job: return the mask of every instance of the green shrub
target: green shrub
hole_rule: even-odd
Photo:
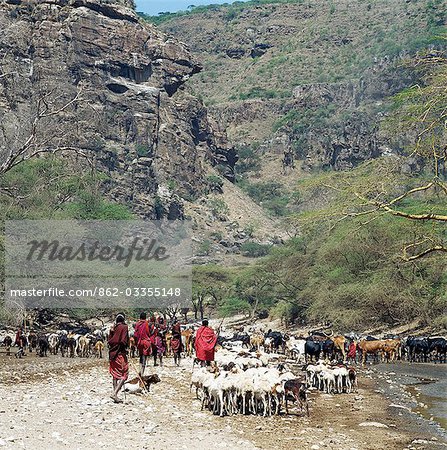
[[[248,184],[244,185],[244,189],[255,201],[259,203],[263,202],[267,200],[271,200],[277,197],[282,195],[282,184],[277,182],[271,181],[263,182]]]
[[[204,240],[199,246],[198,251],[198,255],[200,256],[209,255],[211,251],[211,242],[208,240]]]
[[[227,317],[237,315],[235,314],[248,313],[251,308],[249,302],[236,297],[225,298],[219,309],[219,315],[222,317]]]
[[[211,199],[209,200],[208,201],[208,205],[211,211],[215,216],[228,214],[229,210],[228,206],[227,205],[224,200],[220,199]]]
[[[128,220],[133,218],[133,214],[131,212],[126,206],[110,202],[100,197],[99,194],[88,192],[84,192],[79,195],[78,199],[65,205],[60,214],[65,217],[83,220]]]
[[[253,223],[249,223],[251,224],[246,225],[243,230],[246,235],[250,237],[253,237],[255,230],[256,227],[255,226]]]
[[[266,89],[256,86],[257,87],[252,87],[248,92],[242,93],[239,94],[239,98],[240,100],[244,100],[256,98],[264,98],[266,99],[280,97],[281,93],[271,90]]]
[[[266,245],[260,244],[256,242],[251,241],[247,241],[241,245],[241,252],[244,256],[251,257],[256,257],[254,258],[265,256],[269,253],[271,247],[270,245]]]
[[[218,231],[215,231],[211,233],[210,236],[214,241],[221,241],[223,237],[222,233]]]
[[[136,151],[138,156],[141,157],[148,157],[150,153],[150,149],[147,145],[137,144],[136,147]]]
[[[175,191],[177,186],[177,182],[174,180],[168,180],[167,185],[168,189],[172,192],[174,192]]]
[[[221,193],[223,192],[223,184],[224,184],[223,180],[219,176],[213,175],[209,175],[206,179],[210,192],[214,192]]]
[[[259,155],[256,150],[256,144],[252,144],[251,146],[243,146],[238,148],[237,151],[239,158],[238,162],[236,164],[236,171],[240,174],[244,174],[248,172],[257,171],[261,170],[261,159]]]

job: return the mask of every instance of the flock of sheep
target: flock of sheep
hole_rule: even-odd
[[[357,375],[355,369],[342,364],[338,364],[333,366],[320,360],[315,364],[309,364],[303,367],[302,374],[298,376],[288,369],[285,364],[273,362],[275,355],[258,352],[249,352],[236,349],[230,350],[224,348],[216,352],[215,361],[209,366],[196,368],[191,375],[191,387],[196,387],[196,397],[201,399],[202,409],[206,407],[215,414],[221,416],[239,414],[250,414],[267,416],[280,414],[283,404],[288,415],[288,400],[297,402],[302,413],[309,415],[309,411],[307,398],[309,390],[319,389],[327,393],[349,393],[357,389]]]

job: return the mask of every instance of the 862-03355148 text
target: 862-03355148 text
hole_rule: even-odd
[[[54,297],[116,297],[120,296],[129,297],[180,297],[182,294],[182,288],[162,287],[129,287],[125,288],[111,287],[101,287],[97,286],[91,289],[60,289],[56,287],[52,287],[44,289],[35,288],[27,289],[10,289],[10,297],[39,297],[43,296]]]

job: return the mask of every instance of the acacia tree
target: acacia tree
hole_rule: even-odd
[[[205,307],[209,306],[215,308],[221,301],[228,288],[229,274],[226,269],[212,265],[207,266],[199,266],[194,268],[193,275],[193,288],[192,301],[191,301],[195,316],[197,320],[199,313],[202,320],[204,316]]]
[[[261,265],[257,265],[243,271],[236,280],[233,288],[235,293],[238,298],[245,300],[250,304],[250,318],[254,319],[255,318],[261,304],[265,302],[272,297],[273,293],[272,288],[276,279],[272,278],[272,273],[268,271]]]
[[[366,162],[354,170],[342,173],[330,173],[319,178],[318,185],[310,186],[308,195],[326,199],[326,207],[318,211],[305,213],[291,219],[291,223],[298,223],[303,229],[308,224],[315,228],[315,222],[327,223],[330,230],[347,218],[356,218],[362,226],[386,215],[414,222],[415,233],[402,245],[400,258],[406,262],[413,261],[434,253],[447,252],[447,238],[445,234],[447,189],[446,174],[447,142],[447,60],[441,53],[433,52],[429,54],[421,55],[406,63],[419,73],[419,83],[401,92],[394,97],[391,111],[385,119],[381,127],[391,140],[404,149],[400,155],[394,154]]]
[[[370,195],[354,191],[355,196],[364,204],[364,210],[353,214],[367,214],[381,212],[414,221],[420,221],[445,224],[447,220],[447,213],[441,203],[424,211],[412,212],[405,209],[402,205],[410,198],[417,198],[430,192],[447,200],[446,165],[447,149],[447,59],[440,54],[433,52],[414,59],[410,64],[421,74],[420,83],[407,89],[395,96],[394,101],[394,109],[385,125],[388,131],[393,130],[397,134],[408,133],[413,136],[414,142],[409,147],[409,157],[419,159],[423,167],[428,173],[418,182],[397,194],[390,192],[379,192],[375,195]],[[434,252],[447,252],[447,245],[443,233],[423,234],[403,247],[402,258],[408,262],[425,256]]]

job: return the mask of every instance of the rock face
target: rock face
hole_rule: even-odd
[[[70,102],[81,91],[80,98],[56,114],[41,120],[38,134],[48,145],[74,147],[80,149],[89,162],[109,176],[103,188],[109,198],[128,205],[141,217],[157,217],[161,215],[177,218],[183,215],[181,196],[192,197],[202,194],[206,188],[207,164],[223,166],[226,175],[231,181],[236,155],[226,142],[225,137],[208,119],[207,110],[199,100],[183,91],[182,84],[201,69],[184,45],[158,31],[150,25],[141,23],[132,9],[133,1],[63,0],[45,0],[41,1],[3,0],[0,4],[0,113],[2,120],[0,137],[1,161],[14,138],[25,139],[38,110],[48,106],[48,111],[54,111]],[[23,136],[12,136],[19,125]],[[87,167],[85,160],[80,158],[80,167]]]
[[[293,91],[293,99],[289,106],[289,115],[292,110],[296,118],[290,126],[286,126],[279,131],[288,135],[291,142],[295,142],[294,151],[297,158],[303,161],[303,168],[309,170],[320,167],[341,170],[352,168],[363,161],[378,157],[390,151],[388,140],[383,137],[379,131],[379,124],[383,114],[385,100],[414,82],[411,74],[403,69],[399,69],[390,61],[384,60],[364,72],[360,80],[342,83],[320,83],[298,86]],[[293,128],[294,123],[298,122],[301,126]],[[301,122],[300,116],[306,117]]]
[[[378,133],[380,119],[386,111],[385,102],[388,97],[403,88],[411,86],[413,82],[398,64],[393,66],[410,49],[416,50],[421,44],[420,36],[429,38],[432,19],[428,8],[416,2],[387,1],[375,6],[345,0],[329,3],[324,0],[314,0],[310,2],[283,2],[247,4],[242,3],[231,6],[212,7],[189,14],[182,14],[160,23],[160,28],[186,42],[190,43],[192,52],[203,62],[204,72],[188,82],[194,92],[200,92],[211,112],[227,129],[230,140],[237,146],[246,147],[255,143],[262,157],[280,160],[284,151],[295,154],[295,167],[346,169],[388,151],[389,144]],[[389,45],[383,45],[383,38],[377,29],[384,29]],[[270,174],[261,172],[261,177],[269,178]],[[388,31],[392,22],[394,32]],[[267,162],[267,172],[272,169]]]
[[[390,152],[389,142],[379,132],[379,124],[386,110],[385,103],[388,98],[415,82],[414,75],[402,68],[396,67],[395,61],[384,59],[365,71],[360,79],[346,82],[330,83],[314,83],[299,85],[293,89],[291,98],[283,101],[276,99],[251,99],[238,103],[210,106],[210,113],[218,118],[225,127],[230,127],[235,123],[251,122],[260,123],[275,115],[281,117],[282,125],[268,136],[263,135],[263,130],[258,130],[258,135],[264,140],[259,148],[262,154],[269,153],[281,155],[293,152],[295,160],[299,161],[303,169],[309,171],[320,168],[339,170],[350,169],[362,162]]]

